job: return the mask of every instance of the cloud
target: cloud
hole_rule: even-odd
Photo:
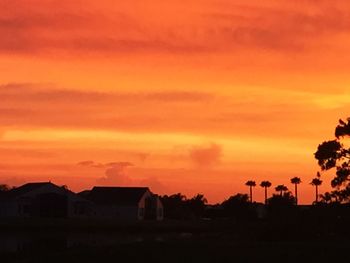
[[[162,182],[156,177],[153,176],[139,181],[137,184],[140,186],[145,187],[149,187],[152,192],[157,193],[166,193],[168,190],[169,189],[167,185]]]
[[[6,102],[24,102],[29,101],[32,103],[37,103],[50,101],[51,102],[74,102],[78,100],[81,102],[94,102],[98,104],[123,104],[131,102],[151,102],[153,101],[161,103],[176,102],[201,102],[213,99],[213,95],[205,92],[192,92],[179,90],[177,91],[169,91],[157,92],[159,91],[151,92],[108,92],[86,91],[68,89],[60,89],[56,88],[52,85],[48,85],[25,83],[11,83],[0,85],[0,100]]]
[[[126,169],[133,164],[128,163],[121,163],[117,164],[117,163],[111,167],[106,169],[105,173],[105,177],[98,178],[96,182],[101,185],[122,186],[132,184],[132,180],[126,173]]]
[[[324,107],[320,107],[316,100],[321,96],[319,92],[300,92],[284,90],[248,89],[243,92],[239,90],[233,90],[231,95],[214,95],[210,92],[172,91],[124,92],[109,92],[60,89],[50,84],[11,83],[0,86],[0,127],[17,127],[21,129],[103,130],[110,131],[152,133],[185,133],[210,135],[215,134],[241,134],[245,136],[255,134],[257,130],[265,136],[284,136],[288,133],[295,136],[295,129],[291,129],[287,126],[302,121],[307,122],[310,127],[316,124],[314,114],[329,114]],[[322,96],[331,97],[329,93],[325,92]],[[347,106],[344,99],[343,110]],[[139,156],[142,160],[146,156]],[[278,129],[271,128],[278,126]]]
[[[100,163],[96,163],[93,161],[84,161],[80,162],[76,165],[86,167],[101,168],[105,168],[105,165]]]
[[[101,164],[103,163],[97,163],[93,161],[83,161],[78,163],[79,166],[89,167],[96,168],[100,168],[105,169],[105,176],[101,177],[96,180],[96,183],[100,185],[111,185],[113,186],[128,185],[133,183],[133,180],[126,174],[127,170],[127,168],[134,166],[131,162],[113,162],[107,163]]]
[[[257,3],[252,5],[238,4],[233,8],[214,13],[208,16],[208,20],[216,21],[211,31],[215,34],[211,37],[217,40],[219,49],[223,48],[234,49],[244,49],[248,50],[255,49],[262,49],[274,51],[287,52],[291,51],[296,52],[318,49],[322,45],[329,43],[334,37],[341,33],[349,34],[350,18],[345,10],[349,10],[349,5],[340,7],[335,6],[332,1],[321,5],[318,3],[302,3],[299,8],[284,4],[279,4],[262,6]]]
[[[189,153],[190,158],[194,165],[198,167],[199,168],[206,168],[213,167],[219,164],[221,160],[222,154],[222,148],[220,145],[212,143],[211,145],[207,146],[198,146],[191,149]]]
[[[94,165],[94,161],[82,161],[77,164],[77,165],[82,166],[86,166],[90,167],[90,166]]]
[[[105,165],[106,167],[115,168],[121,169],[123,170],[128,167],[133,166],[133,164],[129,162],[109,162],[111,163],[106,163]]]
[[[183,53],[196,53],[205,51],[206,47],[198,43],[175,39],[173,34],[170,38],[167,31],[159,31],[160,24],[154,32],[155,25],[146,26],[150,20],[136,14],[137,19],[133,18],[134,14],[129,9],[131,5],[119,5],[114,3],[113,7],[102,0],[98,9],[92,1],[86,1],[79,6],[70,4],[68,0],[58,4],[52,1],[40,1],[36,4],[29,5],[25,0],[4,4],[0,12],[0,34],[2,38],[0,45],[0,52],[7,53],[23,53],[27,54],[48,53],[48,51],[60,51],[72,53],[90,54],[150,52]]]
[[[127,54],[144,53],[196,54],[222,52],[236,52],[240,50],[261,49],[280,51],[300,51],[317,46],[320,38],[329,39],[336,34],[349,32],[350,19],[348,15],[349,5],[340,2],[326,1],[301,1],[300,5],[290,5],[288,1],[271,2],[263,5],[257,1],[221,1],[217,4],[213,4],[206,1],[191,1],[186,10],[181,9],[182,3],[176,1],[166,4],[155,1],[153,5],[162,9],[163,15],[157,14],[157,8],[152,9],[146,8],[139,2],[112,5],[107,1],[100,1],[98,8],[93,1],[85,1],[81,6],[64,1],[58,4],[54,1],[35,1],[39,4],[28,5],[28,1],[8,1],[2,6],[0,24],[0,34],[2,38],[0,45],[0,52],[7,53],[41,53],[47,55],[48,51],[87,54],[115,54],[123,53]],[[173,12],[180,8],[183,12]],[[181,15],[180,20],[176,17]]]
[[[29,149],[25,147],[16,146],[12,144],[6,147],[2,146],[0,146],[0,153],[6,153],[6,156],[15,160],[19,157],[21,158],[42,160],[49,159],[54,159],[60,156],[57,152],[48,150],[49,149]],[[0,141],[1,139],[1,133],[0,135]]]
[[[136,178],[131,176],[128,172],[128,168],[135,166],[130,162],[112,162],[103,164],[92,161],[83,161],[78,163],[79,166],[83,166],[93,168],[102,168],[106,170],[104,176],[97,179],[96,182],[98,185],[113,186],[143,186],[150,187],[152,190],[157,192],[160,191],[164,192],[168,188],[159,181],[157,177],[152,176],[148,176],[145,178]],[[143,170],[140,167],[137,171],[139,172]]]
[[[137,157],[142,163],[146,162],[146,161],[150,156],[150,154],[148,153],[139,153],[135,155],[137,156]]]
[[[66,128],[84,128],[113,129],[133,131],[148,130],[168,130],[170,125],[176,127],[182,127],[186,126],[176,124],[176,120],[183,122],[191,115],[197,115],[197,110],[203,106],[203,103],[207,104],[214,101],[214,97],[211,93],[186,91],[182,90],[176,91],[120,92],[110,92],[88,91],[55,88],[53,85],[17,83],[0,85],[0,126]],[[183,117],[185,112],[188,117]],[[181,118],[176,117],[182,114]]]
[[[129,162],[116,162],[104,163],[100,163],[88,160],[89,161],[82,161],[76,164],[79,166],[87,167],[100,168],[109,168],[107,169],[114,168],[118,168],[116,169],[131,167],[129,166],[133,166],[133,164]]]

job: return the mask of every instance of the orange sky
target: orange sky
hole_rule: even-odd
[[[292,189],[289,181],[292,176],[300,176],[304,182],[300,187],[300,201],[307,204],[313,200],[313,188],[309,183],[318,170],[313,154],[320,142],[332,138],[337,119],[349,116],[350,101],[350,2],[339,0],[301,0],[296,2],[287,0],[193,0],[187,1],[133,0],[129,1],[95,0],[1,0],[0,8],[0,181],[13,185],[33,180],[51,180],[59,184],[67,184],[76,191],[96,185],[149,185],[153,191],[161,194],[180,192],[190,196],[199,192],[204,193],[210,202],[217,202],[237,192],[248,192],[244,182],[252,179],[257,181],[270,180],[274,185],[283,183]],[[263,200],[263,188],[257,187],[254,195],[259,202]],[[320,191],[327,191],[330,178],[328,174]]]

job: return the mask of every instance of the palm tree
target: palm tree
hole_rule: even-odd
[[[252,204],[253,200],[253,192],[252,188],[256,186],[256,185],[255,181],[250,181],[252,180],[248,181],[247,181],[245,185],[248,186],[249,186],[250,192],[250,201]]]
[[[272,186],[271,182],[267,181],[262,181],[260,185],[260,186],[264,188],[265,192],[265,206],[267,203],[267,189]]]
[[[298,184],[302,183],[301,182],[301,179],[298,177],[294,177],[292,178],[291,179],[291,183],[294,184],[295,188],[295,202],[297,206],[298,204],[298,193],[297,188]]]
[[[275,190],[278,192],[280,192],[280,196],[283,196],[283,193],[288,191],[288,188],[284,185],[277,185],[279,186],[275,187]]]
[[[318,203],[318,185],[319,187],[322,183],[322,179],[321,181],[319,178],[316,178],[312,179],[312,180],[310,184],[314,186],[315,186],[315,202]]]

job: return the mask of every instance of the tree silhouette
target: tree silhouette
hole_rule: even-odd
[[[314,186],[315,186],[315,203],[318,203],[318,185],[319,187],[322,183],[322,179],[321,181],[319,178],[316,178],[312,179],[312,180],[310,184]]]
[[[295,199],[289,191],[285,191],[282,195],[280,194],[272,194],[274,195],[267,200],[267,201],[269,208],[280,210],[287,209],[293,207],[295,203]]]
[[[5,192],[10,190],[11,189],[8,185],[4,184],[0,184],[0,192]]]
[[[168,195],[161,196],[161,200],[163,204],[164,208],[164,213],[165,217],[175,219],[187,219],[200,218],[204,214],[206,206],[207,200],[202,194],[198,194],[190,199],[180,193],[179,193],[168,196]]]
[[[61,188],[63,188],[65,190],[69,190],[68,186],[66,185],[62,185]]]
[[[291,183],[294,184],[295,188],[295,204],[298,205],[298,190],[297,192],[298,188],[297,190],[298,186],[297,188],[298,184],[302,183],[301,182],[301,179],[298,177],[295,177],[291,178]]]
[[[197,195],[187,201],[187,202],[189,209],[193,214],[196,218],[197,218],[201,217],[204,213],[206,207],[207,201],[207,199],[201,194],[197,194]]]
[[[334,168],[336,170],[336,174],[331,182],[332,188],[342,189],[346,191],[339,192],[337,193],[346,194],[346,193],[350,194],[350,148],[346,144],[346,139],[350,137],[350,118],[347,118],[346,122],[340,119],[339,123],[336,127],[335,132],[335,140],[325,141],[319,145],[317,151],[315,152],[315,156],[322,171],[330,170]]]
[[[181,193],[177,193],[169,196],[167,195],[161,197],[161,200],[164,207],[164,216],[168,218],[177,219],[183,219],[187,217],[188,215],[187,200],[186,196],[182,195]]]
[[[249,180],[251,181],[247,181],[245,185],[248,186],[249,186],[250,192],[250,201],[252,204],[253,200],[253,189],[252,191],[253,187],[257,186],[256,185],[256,182],[254,181]]]
[[[270,186],[271,188],[272,183],[271,185],[271,182],[267,181],[262,181],[260,185],[260,186],[264,188],[265,194],[265,204],[267,204],[267,195],[268,195],[267,191]]]
[[[325,193],[320,195],[321,202],[324,203],[328,204],[335,203],[339,203],[343,202],[346,198],[342,192],[337,190],[336,190],[329,192],[325,192]]]
[[[280,196],[283,196],[283,193],[288,191],[288,188],[284,185],[277,185],[279,186],[275,187],[275,190],[278,192],[280,192]]]
[[[223,201],[221,205],[224,210],[226,215],[229,216],[233,216],[238,219],[245,219],[250,218],[253,216],[252,211],[250,208],[250,200],[248,195],[246,194],[241,194],[239,193],[235,195],[228,198],[227,200]]]
[[[322,204],[323,203],[328,203],[326,204],[333,203],[333,198],[331,193],[327,192],[322,195],[320,195],[321,199]]]

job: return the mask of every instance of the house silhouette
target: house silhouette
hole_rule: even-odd
[[[68,218],[90,216],[92,203],[81,197],[64,187],[58,186],[50,182],[38,182],[36,183],[29,183],[13,189],[7,192],[4,192],[0,197],[0,216],[5,217],[70,217]]]
[[[35,183],[29,183],[13,189],[9,191],[0,193],[0,217],[31,217],[82,218],[108,218],[124,220],[163,220],[163,206],[158,196],[152,193],[148,187],[94,187],[90,190],[86,190],[77,194],[64,187],[58,186],[50,182],[37,182]]]
[[[142,220],[146,219],[151,220],[163,220],[163,206],[158,196],[152,193],[148,187],[95,187],[91,190],[83,191],[79,195],[92,202],[94,205],[95,216],[105,218],[115,218],[127,220]]]

